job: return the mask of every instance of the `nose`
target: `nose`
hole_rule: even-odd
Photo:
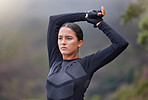
[[[66,40],[64,39],[62,39],[61,44],[64,45],[66,44]]]

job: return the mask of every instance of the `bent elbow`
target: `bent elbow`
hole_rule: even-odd
[[[49,20],[53,22],[54,21],[56,21],[59,17],[59,15],[51,15],[49,18]]]
[[[121,42],[123,43],[119,46],[126,49],[128,47],[129,43],[130,42],[124,41],[125,42]]]
[[[125,41],[124,44],[124,45],[126,48],[129,44],[129,42]]]
[[[54,21],[55,17],[54,16],[50,16],[49,19],[51,22]]]

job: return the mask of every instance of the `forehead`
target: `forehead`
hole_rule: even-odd
[[[59,31],[58,35],[63,36],[67,36],[68,35],[72,36],[76,36],[76,33],[71,29],[67,27],[61,27]]]

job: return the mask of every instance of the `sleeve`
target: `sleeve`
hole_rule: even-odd
[[[119,32],[114,29],[106,23],[105,22],[101,22],[101,24],[97,27],[102,31],[103,31],[104,34],[109,38],[112,43],[111,45],[105,48],[104,49],[97,52],[91,55],[87,56],[83,59],[86,59],[84,60],[88,62],[87,65],[89,65],[85,67],[87,67],[86,69],[88,73],[92,74],[98,70],[100,68],[110,62],[114,59],[122,52],[127,48],[128,44],[128,43],[119,33]]]
[[[54,62],[54,61],[61,60],[62,58],[62,56],[58,48],[58,42],[57,44],[58,38],[58,32],[62,24],[66,23],[67,22],[72,22],[81,21],[85,21],[85,13],[66,13],[68,14],[55,15],[50,17],[49,22],[47,36],[47,46],[48,52],[49,66],[49,70],[50,68]]]

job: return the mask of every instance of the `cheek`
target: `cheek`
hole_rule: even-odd
[[[58,46],[60,43],[58,39],[58,41]]]
[[[78,46],[77,41],[73,41],[69,43],[69,46],[72,48],[77,48]]]
[[[60,44],[58,40],[58,48]]]

